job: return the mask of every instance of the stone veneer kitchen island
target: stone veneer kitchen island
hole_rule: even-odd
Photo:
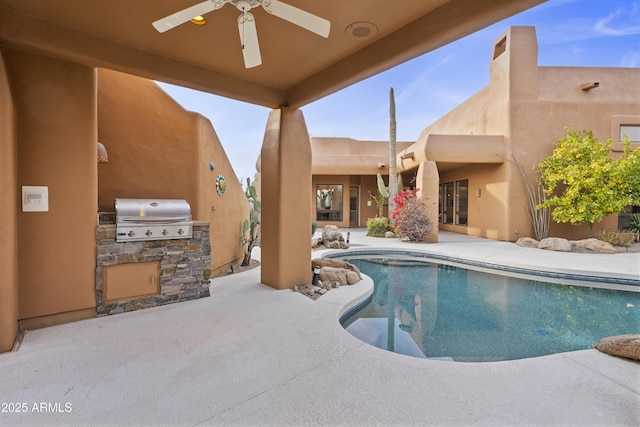
[[[109,215],[100,215],[100,223],[96,230],[97,250],[96,287],[96,313],[98,317],[200,298],[209,296],[209,282],[211,274],[211,253],[209,223],[193,221],[193,238],[116,243],[116,225],[109,222]],[[138,271],[143,271],[144,283],[127,283],[127,280],[137,280]],[[117,271],[117,267],[127,269],[124,274],[109,274],[110,271]],[[147,279],[145,275],[150,271],[152,272]]]

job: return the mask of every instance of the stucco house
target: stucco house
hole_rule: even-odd
[[[623,134],[628,134],[634,148],[640,145],[640,69],[633,68],[553,67],[538,65],[538,46],[534,27],[511,27],[494,42],[490,62],[490,82],[486,87],[422,131],[419,140],[405,148],[398,148],[397,164],[405,182],[420,190],[422,195],[428,197],[431,217],[438,225],[430,239],[437,240],[437,229],[513,242],[523,236],[535,236],[527,214],[528,204],[525,188],[514,161],[531,171],[529,178],[535,179],[533,166],[552,153],[555,142],[564,136],[567,128],[591,130],[602,140],[613,139],[613,156],[621,154]],[[376,152],[381,158],[369,159],[360,155],[359,150],[367,153],[372,143],[352,143],[352,157],[340,157],[340,162],[328,151],[335,150],[334,155],[343,154],[345,145],[334,146],[338,141],[313,141],[313,197],[322,184],[340,184],[353,190],[354,183],[363,182],[361,193],[375,189],[375,168],[378,163],[384,163],[384,153]],[[583,239],[588,233],[588,227],[551,222],[550,235]],[[357,221],[346,221],[348,197],[344,196],[342,221],[336,220],[337,225],[363,225],[372,213],[365,207],[360,209]],[[618,216],[613,214],[594,226],[594,233],[603,228],[618,229]],[[354,172],[340,176],[349,169]]]

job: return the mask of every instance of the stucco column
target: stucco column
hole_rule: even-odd
[[[0,50],[0,207],[0,280],[0,353],[11,350],[18,331],[18,270],[17,215],[19,198],[17,180],[17,142],[15,109],[3,55]]]
[[[261,282],[276,289],[284,289],[309,282],[311,278],[311,151],[310,140],[302,112],[297,109],[281,108],[270,113],[267,124],[261,154]]]
[[[419,190],[418,197],[428,197],[427,204],[428,214],[433,224],[432,232],[424,238],[424,242],[433,243],[438,242],[438,232],[439,228],[438,224],[439,206],[438,208],[439,186],[439,175],[436,163],[435,161],[424,161],[420,163],[416,177],[416,186]]]

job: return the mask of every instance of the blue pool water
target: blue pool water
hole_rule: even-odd
[[[351,334],[368,343],[387,350],[412,356],[464,362],[497,361],[518,359],[591,348],[600,339],[608,336],[640,333],[640,293],[626,290],[615,290],[592,287],[558,284],[488,273],[416,258],[368,255],[351,257],[343,256],[338,258],[358,266],[362,272],[373,279],[375,286],[371,301],[362,308],[342,319],[342,324]]]

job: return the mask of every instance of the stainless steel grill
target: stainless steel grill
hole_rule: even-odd
[[[115,199],[116,221],[116,242],[159,240],[191,238],[193,234],[193,224],[190,206],[186,200],[174,199]]]

